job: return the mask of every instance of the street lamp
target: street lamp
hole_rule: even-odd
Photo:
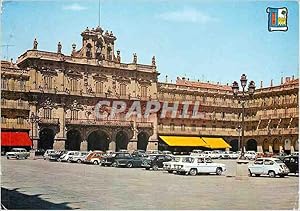
[[[36,123],[40,121],[40,119],[36,114],[35,116],[34,112],[32,112],[29,119],[30,119],[30,121],[32,125],[32,130],[31,128],[32,136],[31,134],[32,144],[32,148],[33,146],[33,136],[34,138],[33,131],[33,127],[34,123]]]
[[[240,103],[241,101],[242,109],[242,117],[241,132],[242,130],[241,145],[242,149],[241,153],[241,157],[244,157],[244,128],[245,130],[244,124],[245,106],[245,101],[246,95],[247,93],[250,97],[253,96],[255,89],[255,85],[254,81],[250,81],[249,85],[248,86],[248,91],[245,90],[245,88],[247,84],[247,76],[244,74],[243,73],[240,79],[240,80],[242,88],[241,93],[239,90],[239,85],[237,81],[234,81],[232,85],[232,89],[233,93],[234,96],[239,98]]]
[[[239,125],[236,129],[236,130],[238,133],[238,150],[240,150],[240,146],[241,146],[240,142],[241,136],[241,126]]]

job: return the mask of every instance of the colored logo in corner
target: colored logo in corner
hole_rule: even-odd
[[[287,21],[288,14],[288,10],[286,7],[278,8],[273,8],[269,7],[265,10],[268,14],[268,29],[270,32],[277,31],[286,31],[288,30]]]

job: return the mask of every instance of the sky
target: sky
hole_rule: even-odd
[[[220,0],[216,1],[204,0],[172,0],[100,0],[100,17],[99,13],[99,0],[75,1],[70,0],[60,1],[56,0],[50,1],[6,1],[2,4],[1,31],[1,59],[16,59],[27,50],[32,49],[34,37],[39,41],[38,49],[56,52],[59,40],[63,47],[62,52],[67,55],[71,54],[72,43],[76,43],[79,50],[82,39],[80,34],[87,27],[92,28],[100,25],[105,30],[112,31],[117,38],[115,48],[121,51],[122,62],[128,63],[132,62],[133,53],[137,53],[139,64],[151,64],[152,55],[156,56],[157,69],[160,73],[159,80],[165,82],[168,75],[168,82],[175,82],[176,77],[184,77],[194,80],[217,82],[224,84],[240,79],[241,74],[245,73],[249,80],[254,80],[258,88],[261,80],[265,81],[263,86],[269,86],[272,78],[275,84],[279,84],[282,76],[298,76],[299,66],[299,4],[295,1],[256,1]],[[268,32],[268,15],[266,11],[266,7],[288,7],[288,32],[272,32]]]

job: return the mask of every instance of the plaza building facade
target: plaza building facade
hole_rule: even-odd
[[[16,63],[5,61],[1,61],[1,115],[2,121],[1,130],[11,137],[18,133],[27,134],[32,140],[33,148],[79,150],[105,150],[119,151],[120,149],[137,150],[171,149],[180,151],[180,146],[169,148],[161,137],[171,136],[182,137],[211,137],[224,139],[234,150],[238,149],[239,133],[237,129],[241,124],[241,106],[239,100],[233,96],[231,86],[190,80],[185,78],[177,78],[176,83],[158,82],[159,73],[156,68],[155,57],[149,58],[149,64],[139,64],[137,55],[133,54],[132,63],[122,63],[120,50],[115,50],[116,38],[112,32],[104,32],[101,28],[87,29],[81,33],[82,39],[82,45],[78,50],[73,43],[71,55],[62,54],[62,43],[57,43],[57,53],[38,50],[38,41],[34,39],[33,48],[18,57]],[[247,150],[263,151],[298,150],[298,101],[299,81],[293,77],[287,77],[281,80],[281,84],[276,86],[272,84],[264,88],[261,81],[260,87],[256,89],[252,98],[247,98],[245,104],[245,146]],[[160,112],[151,114],[146,118],[140,118],[133,116],[126,118],[126,114],[131,105],[136,101],[140,102],[142,111],[145,111],[146,103],[150,101],[167,102],[171,105],[179,101],[178,116],[183,109],[185,101],[190,101],[191,105],[200,102],[199,110],[204,114],[198,119],[172,117],[169,113],[166,117],[161,118]],[[112,118],[102,119],[97,116],[95,110],[97,103],[104,100],[111,102],[118,101],[124,101],[127,106],[125,111],[117,114]],[[111,104],[104,109],[109,113],[112,109]],[[13,143],[8,143],[4,146],[2,142],[2,147],[9,147]]]

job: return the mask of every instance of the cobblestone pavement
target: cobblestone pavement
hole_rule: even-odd
[[[143,169],[132,169],[105,167],[81,164],[57,163],[40,160],[7,160],[2,156],[1,163],[2,181],[1,185],[2,201],[8,208],[41,209],[51,208],[58,209],[78,208],[83,209],[291,209],[298,208],[298,177],[292,175],[284,178],[253,177],[241,180],[229,176],[234,175],[235,167],[235,161],[226,160],[218,161],[226,164],[228,171],[224,176],[209,175],[189,176],[175,175],[160,171],[147,171]]]

